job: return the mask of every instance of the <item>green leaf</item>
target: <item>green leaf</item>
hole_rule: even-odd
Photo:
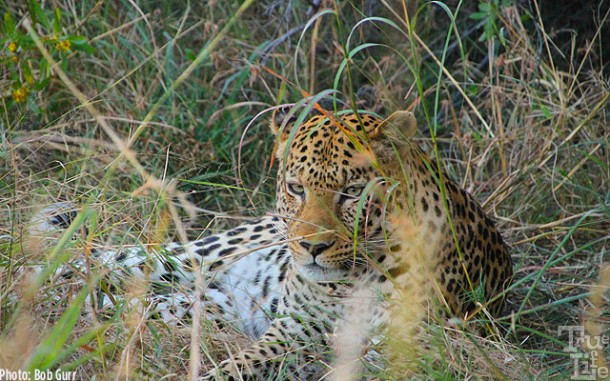
[[[540,104],[540,109],[544,116],[548,119],[552,119],[552,115],[546,106],[542,104]]]
[[[68,371],[78,368],[78,365],[82,365],[84,360],[90,359],[102,353],[110,348],[110,346],[103,347],[96,351],[94,351],[70,363],[66,363],[62,361],[73,353],[78,351],[84,345],[88,344],[98,336],[104,333],[108,328],[110,324],[106,323],[105,325],[101,325],[93,328],[88,332],[70,344],[53,360],[54,364],[57,364],[61,362],[61,370]]]
[[[48,30],[50,26],[48,18],[45,12],[40,5],[37,0],[29,0],[28,3],[29,12],[34,24],[38,22],[42,24]]]
[[[10,78],[14,85],[12,86],[15,87],[18,83],[20,86],[20,81],[19,72],[18,70],[11,70],[10,73]],[[14,66],[17,66],[16,62],[10,61]]]
[[[24,78],[28,84],[30,86],[34,84],[34,78],[31,71],[29,67],[30,66],[26,64],[22,65],[21,66]]]
[[[501,27],[501,28],[498,33],[498,36],[502,45],[502,46],[506,46],[507,42],[506,41],[506,31],[505,27]]]
[[[80,45],[87,44],[88,41],[86,37],[82,36],[71,35],[66,37],[66,40],[70,41],[72,45]]]
[[[47,60],[43,58],[42,57],[39,63],[39,83],[41,83],[47,80],[51,75],[51,70]]]
[[[491,5],[488,3],[480,3],[479,6],[479,10],[482,12],[489,13],[492,9]]]
[[[29,35],[16,33],[14,37],[14,41],[24,50],[29,50],[35,47],[34,43]]]
[[[44,89],[49,85],[51,78],[49,75],[48,77],[42,78],[33,85],[32,89],[35,91],[40,91]]]
[[[66,40],[70,41],[72,45],[71,48],[76,51],[83,51],[86,53],[91,54],[95,52],[95,48],[89,44],[87,38],[83,36],[68,36]]]
[[[473,97],[477,95],[479,91],[479,86],[475,85],[470,85],[465,88],[465,90],[469,97]]]
[[[188,60],[193,61],[196,59],[196,54],[190,49],[186,48],[185,50],[186,56]]]
[[[487,14],[482,12],[473,12],[469,17],[470,19],[477,20],[481,20],[487,17]]]
[[[52,329],[35,349],[28,359],[26,368],[32,372],[35,369],[43,370],[52,367],[58,360],[66,356],[66,352],[61,350],[65,343],[67,342],[77,320],[80,315],[81,308],[87,296],[89,291],[88,287],[85,287],[70,304],[64,313]],[[67,351],[73,351],[75,348],[68,348]]]
[[[6,12],[4,15],[4,25],[3,30],[5,34],[12,38],[13,38],[16,32],[16,28],[15,23],[10,13]]]
[[[61,23],[61,13],[59,8],[57,8],[54,13],[53,24],[53,32],[55,36],[59,38],[62,34]]]

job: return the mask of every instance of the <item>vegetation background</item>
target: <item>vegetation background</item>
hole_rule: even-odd
[[[421,142],[436,151],[446,170],[481,201],[512,247],[516,276],[509,298],[508,315],[496,323],[502,337],[483,338],[451,326],[430,331],[430,353],[422,355],[422,379],[517,379],[566,380],[577,371],[567,332],[559,332],[561,326],[583,326],[592,337],[609,337],[610,157],[610,1],[366,1],[144,1],[0,0],[0,259],[0,369],[76,369],[79,378],[182,379],[188,377],[191,346],[188,330],[176,330],[124,310],[104,320],[80,314],[83,302],[78,285],[84,281],[55,278],[41,285],[27,280],[26,264],[44,263],[56,268],[68,259],[55,254],[72,246],[76,254],[97,247],[155,243],[196,236],[237,224],[244,217],[262,215],[273,206],[274,183],[270,157],[273,141],[265,124],[271,107],[316,96],[325,107],[356,107],[387,115],[398,109],[413,109],[421,125]],[[86,206],[80,224],[89,226],[79,241],[52,245],[20,239],[35,210],[64,199]],[[608,369],[609,345],[573,348],[593,370]],[[204,332],[199,346],[213,357],[227,345],[208,340]],[[391,377],[380,371],[379,380]],[[41,286],[33,294],[30,285]]]

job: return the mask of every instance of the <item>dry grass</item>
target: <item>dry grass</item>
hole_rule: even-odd
[[[107,318],[93,319],[86,306],[54,295],[77,296],[83,282],[94,281],[95,273],[67,280],[58,275],[43,284],[35,295],[23,296],[30,281],[23,269],[42,253],[21,241],[28,219],[39,207],[66,199],[86,206],[88,232],[60,248],[77,256],[95,247],[185,239],[233,225],[243,216],[263,214],[273,203],[274,181],[269,169],[272,140],[261,112],[275,105],[334,88],[340,105],[355,106],[386,114],[401,108],[416,111],[426,144],[455,179],[482,201],[512,247],[516,277],[508,298],[509,315],[495,323],[502,337],[482,338],[457,325],[424,330],[431,349],[420,356],[421,379],[568,379],[574,370],[567,335],[558,333],[559,326],[586,324],[589,333],[608,338],[608,275],[599,268],[608,261],[610,222],[610,88],[608,76],[609,1],[575,12],[562,3],[529,2],[527,6],[499,6],[472,19],[479,3],[441,5],[393,2],[322,2],[318,10],[302,2],[254,2],[227,30],[223,29],[236,14],[239,3],[200,4],[112,2],[58,0],[44,5],[49,15],[59,8],[63,35],[84,35],[96,51],[56,54],[49,44],[51,58],[61,61],[48,82],[31,91],[27,103],[15,103],[14,86],[27,83],[23,66],[16,69],[5,30],[0,55],[0,87],[3,96],[0,126],[0,344],[0,368],[16,369],[56,361],[55,367],[78,370],[80,378],[184,379],[193,369],[192,353],[201,353],[203,367],[225,347],[211,339],[219,330],[204,322],[201,331],[175,330],[144,318],[136,303]],[[1,13],[10,12],[21,34],[27,35],[28,9],[19,1],[0,2]],[[44,56],[39,48],[23,46],[15,53],[36,77]],[[45,35],[51,32],[37,23],[30,34]],[[607,345],[596,351],[601,366],[609,350]],[[362,47],[342,68],[343,57]],[[49,336],[63,345],[48,349]],[[74,322],[61,321],[69,315],[81,316]],[[215,37],[219,44],[202,50]],[[323,107],[334,107],[326,95]],[[53,258],[56,266],[68,258]],[[392,378],[380,371],[378,379]]]

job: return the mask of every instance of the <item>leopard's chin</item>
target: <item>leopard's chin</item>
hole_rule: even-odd
[[[321,266],[315,263],[310,264],[300,265],[298,263],[296,267],[299,273],[306,279],[313,282],[333,282],[342,281],[350,278],[350,270],[329,268]]]

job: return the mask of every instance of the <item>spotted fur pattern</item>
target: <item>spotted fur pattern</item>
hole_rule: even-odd
[[[512,263],[506,246],[494,225],[475,200],[440,171],[411,140],[417,126],[411,113],[399,112],[384,120],[368,114],[318,115],[299,126],[292,125],[289,117],[274,115],[271,127],[277,137],[276,158],[279,163],[277,186],[277,211],[286,223],[288,243],[292,261],[286,276],[278,311],[280,317],[273,320],[269,329],[254,345],[222,363],[220,367],[206,375],[203,379],[265,379],[282,367],[292,378],[310,380],[320,378],[327,369],[310,365],[312,360],[328,361],[324,349],[329,343],[329,335],[353,316],[353,308],[348,302],[354,294],[381,295],[380,299],[372,303],[367,319],[374,326],[384,325],[388,320],[387,300],[395,300],[396,293],[409,285],[409,262],[414,242],[426,242],[424,256],[434,277],[430,280],[441,293],[440,304],[459,317],[476,311],[475,289],[492,315],[498,314],[502,303],[501,294],[512,276]],[[416,236],[412,242],[404,241],[408,236]],[[286,357],[292,361],[278,361]]]
[[[477,310],[477,300],[494,316],[500,312],[503,291],[512,276],[512,263],[507,248],[493,223],[473,198],[443,174],[412,140],[416,127],[413,114],[398,112],[384,120],[370,114],[319,115],[298,126],[278,111],[274,116],[270,127],[277,137],[275,157],[278,164],[277,195],[277,218],[269,217],[208,238],[183,245],[171,244],[164,249],[173,255],[153,259],[152,281],[176,281],[190,288],[194,281],[188,265],[194,257],[208,275],[206,300],[221,311],[219,318],[233,321],[257,340],[251,346],[223,361],[203,376],[203,380],[258,380],[273,379],[280,374],[296,380],[317,380],[330,370],[322,364],[331,364],[334,332],[353,318],[366,320],[366,327],[383,327],[390,318],[387,308],[399,291],[404,291],[409,283],[409,261],[417,242],[426,242],[425,258],[433,274],[428,281],[441,293],[437,303],[460,318]],[[105,256],[138,275],[144,274],[141,252],[130,250]],[[171,311],[165,318],[182,318],[191,304],[186,300],[181,311]],[[354,295],[366,295],[367,300],[354,300]],[[167,302],[168,308],[176,308],[176,303]],[[233,257],[239,250],[248,254]],[[366,309],[366,316],[354,313]],[[414,242],[404,238],[415,236]]]
[[[194,269],[199,267],[204,280],[201,303],[204,317],[220,325],[230,322],[234,324],[234,328],[253,339],[259,338],[268,328],[273,317],[276,313],[281,295],[278,289],[291,262],[285,239],[285,226],[277,217],[264,217],[221,233],[183,244],[171,243],[155,247],[124,247],[119,250],[95,250],[87,261],[79,256],[58,270],[64,278],[73,278],[76,272],[88,270],[105,275],[102,280],[107,286],[97,289],[95,304],[100,313],[113,313],[117,302],[122,303],[121,297],[112,291],[118,287],[125,287],[125,279],[146,280],[150,290],[146,298],[151,317],[157,317],[170,324],[187,324],[192,317],[193,297],[196,284]],[[75,207],[69,203],[59,203],[39,212],[30,225],[30,233],[38,235],[68,226],[77,214]]]

